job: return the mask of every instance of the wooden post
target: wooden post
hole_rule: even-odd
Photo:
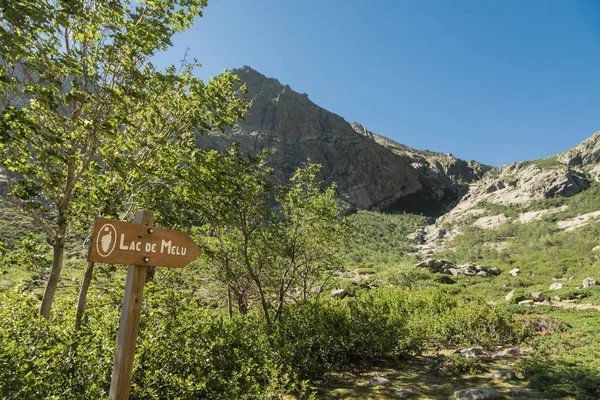
[[[129,396],[136,342],[144,294],[144,289],[147,271],[148,266],[138,265],[129,265],[125,289],[123,307],[119,328],[117,343],[115,360],[112,373],[111,384],[109,395],[109,400],[127,400]],[[135,223],[144,225],[153,226],[154,222],[153,212],[142,210],[136,212]]]

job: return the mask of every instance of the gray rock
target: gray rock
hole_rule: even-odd
[[[496,389],[492,388],[478,388],[476,389],[466,389],[454,392],[455,399],[460,400],[478,400],[495,399],[499,399],[503,397]]]
[[[543,293],[541,292],[532,292],[531,295],[533,301],[536,302],[541,302],[545,300],[545,297]]]
[[[485,271],[480,271],[475,275],[483,277],[487,277],[490,275]]]
[[[446,260],[428,259],[415,265],[416,268],[428,268],[431,272],[438,273],[451,274],[450,269],[456,269],[456,265]]]
[[[563,288],[567,286],[566,285],[562,283],[552,283],[549,288],[549,290],[558,290]]]
[[[590,251],[595,252],[600,252],[600,246],[596,246]]]
[[[500,369],[492,373],[491,378],[491,379],[504,380],[514,380],[518,377],[516,375],[513,371],[506,369]]]
[[[474,358],[480,356],[486,356],[486,354],[482,349],[473,347],[474,348],[465,348],[459,349],[455,351],[455,354],[460,354],[465,357],[470,358]]]
[[[338,299],[342,299],[348,296],[348,291],[345,289],[333,289],[331,292],[331,296],[334,298]]]
[[[534,301],[532,300],[523,300],[517,303],[520,305],[533,305],[534,303]]]
[[[371,385],[376,386],[383,386],[388,385],[391,383],[390,380],[384,377],[378,376],[373,376],[375,377],[371,377],[369,381]]]
[[[500,354],[503,356],[522,356],[526,354],[526,353],[523,349],[516,347],[515,348],[511,348],[503,350]]]
[[[515,268],[508,272],[512,276],[518,276],[520,273],[521,272],[519,268]]]
[[[587,288],[598,285],[598,281],[592,278],[585,278],[583,281],[583,287],[586,288]]]
[[[557,296],[555,296],[554,295],[553,300],[559,302],[562,300],[561,297]]]
[[[456,284],[456,281],[455,281],[448,276],[442,276],[438,281],[443,284]]]
[[[505,296],[505,300],[508,301],[510,301],[514,295],[515,291],[514,289],[512,290]]]
[[[454,268],[450,268],[449,267],[448,272],[454,276],[458,276],[460,272],[458,269]]]
[[[595,133],[590,137],[577,146],[559,155],[558,159],[562,162],[568,165],[583,166],[599,163],[600,161],[600,131]]]
[[[394,393],[395,397],[400,398],[406,398],[414,394],[414,391],[410,390],[395,390]]]

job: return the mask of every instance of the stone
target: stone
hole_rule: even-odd
[[[515,348],[511,348],[503,350],[500,354],[503,356],[522,356],[526,354],[524,350],[520,348],[516,347]]]
[[[511,220],[503,214],[499,214],[501,215],[487,216],[481,217],[474,222],[473,225],[482,229],[494,229]]]
[[[563,299],[562,298],[558,296],[554,296],[553,299],[553,301],[559,302]]]
[[[513,371],[506,369],[500,369],[492,373],[491,378],[491,379],[504,380],[514,380],[518,377],[516,375]]]
[[[480,271],[475,275],[483,277],[487,277],[490,275],[485,271]]]
[[[437,280],[443,284],[456,284],[456,281],[455,281],[448,276],[443,276]]]
[[[410,390],[394,390],[394,393],[395,397],[400,398],[406,398],[414,394],[414,391]]]
[[[519,268],[515,268],[508,272],[512,276],[518,276],[520,273],[521,272]]]
[[[566,231],[572,231],[587,225],[593,220],[600,217],[600,211],[596,211],[588,213],[579,215],[576,217],[561,221],[557,221],[557,227]]]
[[[476,400],[497,399],[501,399],[502,395],[494,388],[479,388],[475,389],[466,389],[454,392],[455,399],[460,400]]]
[[[583,287],[586,288],[587,288],[598,285],[598,281],[596,279],[590,278],[585,278],[583,281]]]
[[[450,268],[449,267],[448,272],[454,276],[458,276],[460,272],[458,269],[454,268]]]
[[[333,289],[331,292],[331,294],[332,298],[341,299],[342,299],[348,296],[349,292],[345,289]]]
[[[523,300],[517,303],[520,305],[533,305],[534,303],[534,301],[532,300]]]
[[[514,289],[512,290],[505,296],[505,300],[508,301],[510,301],[514,295],[515,291]]]
[[[383,386],[388,385],[391,383],[390,380],[384,377],[378,376],[373,376],[375,377],[371,377],[369,381],[371,385],[376,386]]]
[[[563,288],[567,286],[566,285],[562,283],[552,283],[549,288],[549,290],[558,290]]]
[[[470,358],[474,358],[480,356],[486,356],[486,354],[482,349],[473,347],[474,348],[465,348],[459,349],[455,351],[455,354],[460,354],[465,357]]]
[[[541,302],[545,300],[545,297],[543,293],[541,292],[532,292],[531,295],[533,301],[536,302]]]
[[[596,246],[590,251],[595,252],[600,252],[600,246]]]

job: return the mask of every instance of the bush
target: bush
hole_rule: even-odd
[[[437,347],[474,345],[489,347],[517,342],[527,333],[525,327],[503,310],[480,301],[462,302],[449,292],[434,288],[411,291],[395,288],[371,290],[345,300],[305,301],[287,305],[280,321],[268,330],[259,314],[240,315],[231,319],[200,305],[200,301],[189,291],[156,288],[149,284],[139,330],[130,399],[197,398],[257,399],[280,398],[282,394],[303,391],[303,379],[315,379],[328,372],[358,363],[393,357],[406,352],[418,352]],[[57,302],[49,322],[37,316],[38,301],[30,296],[12,291],[0,292],[0,300],[4,306],[0,310],[0,398],[31,398],[94,399],[106,397],[109,389],[119,319],[122,291],[113,290],[106,294],[89,296],[86,325],[77,334],[73,333],[74,303],[63,299]]]

